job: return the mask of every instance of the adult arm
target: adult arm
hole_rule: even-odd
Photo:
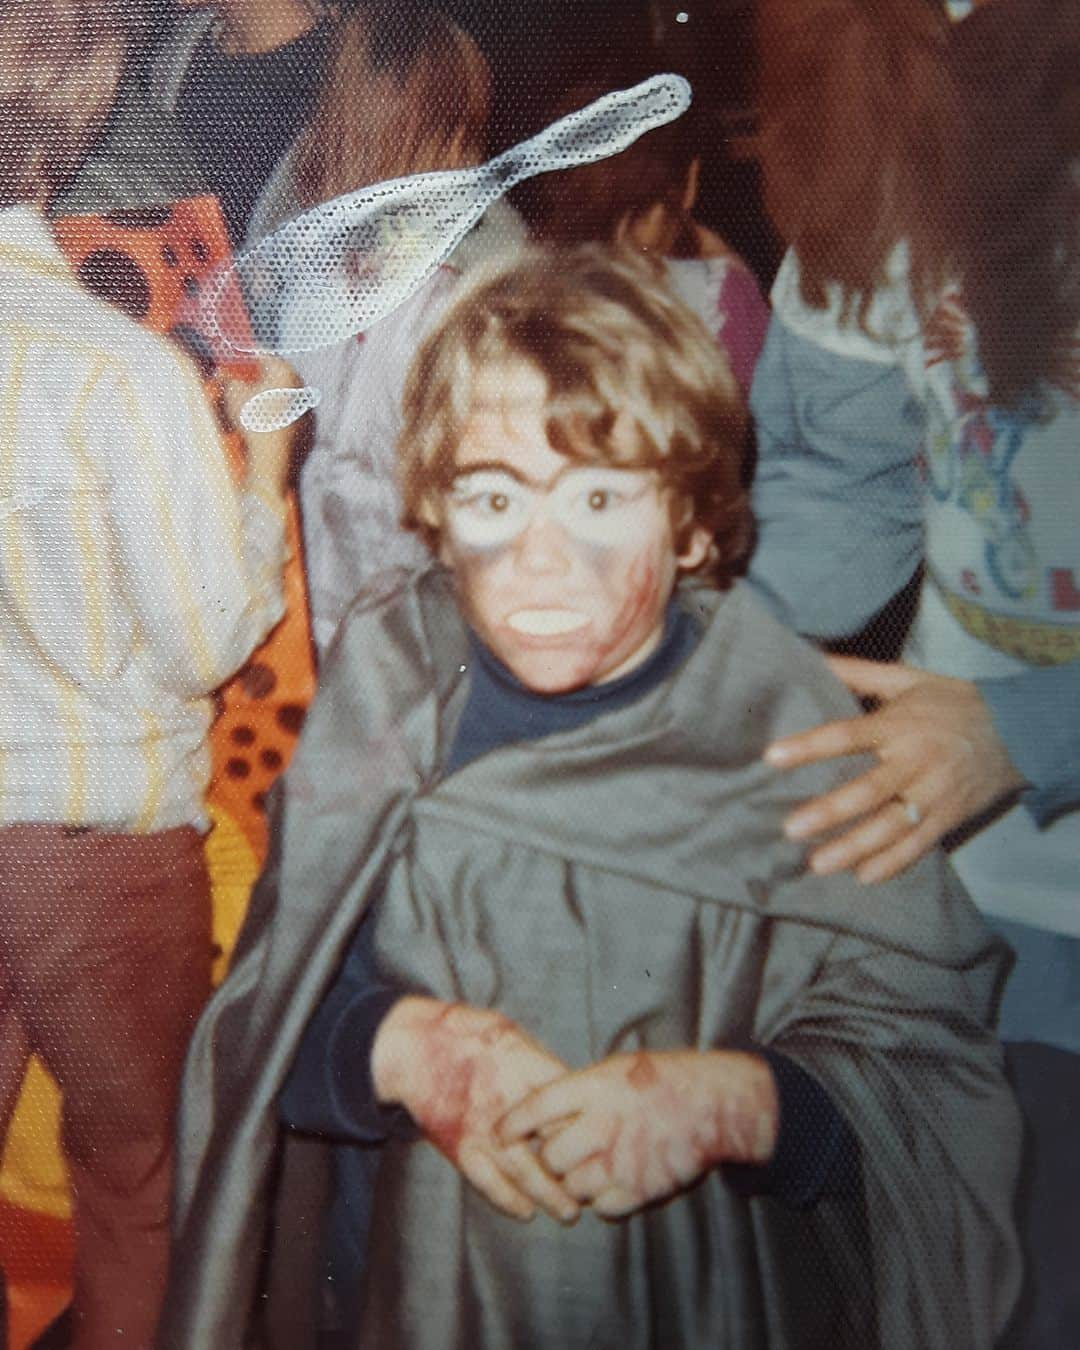
[[[779,315],[774,315],[754,376],[750,402],[757,433],[758,459],[752,499],[759,537],[747,580],[780,619],[805,635],[823,639],[848,636],[860,630],[913,576],[922,557],[922,504],[916,470],[922,418],[899,366],[889,360],[842,354],[796,333]]]
[[[1080,806],[1080,660],[1056,666],[1036,667],[1008,677],[976,680],[975,684],[990,714],[998,737],[1027,786],[1021,798],[1039,826],[1047,825],[1059,815]]]

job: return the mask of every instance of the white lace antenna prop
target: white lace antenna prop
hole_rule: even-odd
[[[418,289],[454,249],[491,204],[518,183],[539,173],[583,165],[618,153],[648,131],[676,119],[690,106],[690,84],[678,75],[662,73],[628,90],[614,91],[482,165],[464,169],[421,174],[371,185],[304,212],[246,251],[206,287],[201,305],[206,326],[234,352],[301,353],[347,339],[389,314]]]
[[[239,415],[240,424],[247,430],[254,432],[269,432],[283,429],[298,420],[303,414],[319,405],[322,395],[319,389],[312,387],[268,389],[254,396],[243,405]]]

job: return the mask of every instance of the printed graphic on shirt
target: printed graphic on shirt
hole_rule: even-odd
[[[1061,383],[1040,390],[1014,408],[991,405],[971,326],[958,291],[951,290],[942,298],[928,326],[923,353],[929,421],[920,465],[928,496],[927,551],[932,571],[955,618],[976,638],[1024,660],[1044,664],[1076,659],[1080,651],[1080,531],[1062,508],[1060,483],[1070,481],[1075,469],[1069,462],[1080,440],[1080,404],[1071,366],[1064,369]]]

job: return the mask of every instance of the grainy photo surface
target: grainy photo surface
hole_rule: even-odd
[[[0,0],[0,1350],[1072,1350],[1080,1334],[1080,386],[1080,4],[1063,0]]]

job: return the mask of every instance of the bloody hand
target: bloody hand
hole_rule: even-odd
[[[377,1032],[372,1055],[372,1074],[379,1101],[404,1105],[422,1132],[498,1210],[518,1219],[531,1219],[537,1205],[554,1218],[571,1223],[578,1215],[578,1206],[544,1168],[529,1143],[501,1144],[495,1137],[495,1123],[533,1089],[564,1075],[567,1067],[508,1018],[488,1010],[428,998],[406,997],[393,1006]]]
[[[773,1155],[778,1127],[778,1096],[771,1070],[761,1057],[737,1052],[684,1050],[616,1055],[537,1089],[502,1120],[497,1136],[508,1146],[537,1136],[543,1163],[561,1182],[568,1193],[606,1217],[621,1217],[692,1184],[707,1170],[720,1162],[763,1162]]]

